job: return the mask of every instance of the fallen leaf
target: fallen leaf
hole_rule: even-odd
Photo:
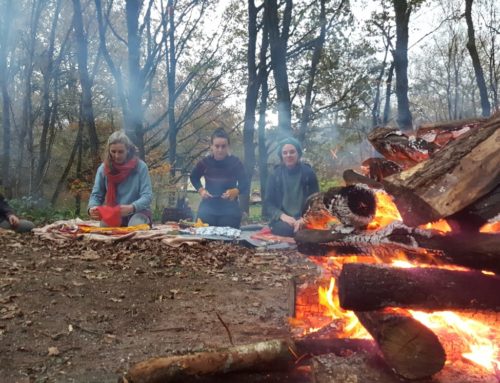
[[[48,350],[48,356],[56,356],[60,354],[60,352],[57,347],[49,347]]]

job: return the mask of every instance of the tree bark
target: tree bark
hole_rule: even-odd
[[[395,13],[396,29],[396,47],[393,52],[396,77],[396,93],[398,108],[398,115],[397,119],[398,125],[401,130],[412,130],[412,117],[409,106],[408,91],[408,43],[409,33],[408,28],[412,7],[407,0],[393,0]]]
[[[431,330],[415,319],[407,312],[403,310],[384,310],[369,312],[354,312],[361,323],[373,337],[384,357],[385,362],[399,375],[407,379],[421,379],[429,377],[443,369],[446,359],[445,352],[437,337]]]
[[[190,378],[239,371],[273,371],[286,369],[293,365],[295,352],[289,351],[294,348],[293,342],[285,340],[271,340],[252,344],[232,347],[225,350],[210,352],[203,352],[190,355],[186,355],[155,358],[136,364],[126,373],[125,378],[120,382],[135,383],[155,383],[182,382]]]
[[[256,59],[257,27],[257,15],[258,11],[253,0],[248,0],[248,33],[247,62],[248,82],[246,91],[244,123],[243,130],[244,158],[244,165],[250,183],[253,176],[256,159],[255,158],[255,146],[254,142],[255,118],[259,87]],[[243,211],[249,212],[250,187],[248,194],[240,196],[240,203]]]
[[[97,168],[100,162],[99,147],[99,142],[96,129],[92,101],[92,82],[89,75],[88,68],[88,43],[85,35],[83,23],[81,3],[80,0],[73,0],[74,14],[74,27],[77,45],[77,54],[78,68],[80,77],[80,81],[82,89],[82,114],[83,122],[88,132],[90,148],[90,152],[93,168]]]
[[[471,57],[475,75],[477,84],[479,90],[482,110],[482,116],[487,117],[491,114],[491,107],[488,96],[487,88],[480,60],[475,41],[475,35],[472,17],[472,6],[473,0],[465,0],[465,17],[467,25],[467,31],[468,39],[466,46]]]
[[[264,0],[266,18],[265,23],[267,24],[271,54],[271,66],[275,81],[277,97],[278,121],[278,127],[280,134],[287,136],[291,136],[292,131],[291,124],[291,100],[288,79],[286,58],[290,24],[293,4],[292,0],[285,0],[285,9],[283,13],[281,33],[279,29],[278,3],[277,0]]]
[[[380,264],[374,265],[359,263],[344,264],[338,280],[340,307],[349,310],[364,311],[375,310],[386,307],[400,307],[421,310],[451,310],[455,309],[500,311],[500,297],[498,293],[500,289],[500,277],[495,275],[486,275],[477,271],[460,271],[432,268],[398,268]]]

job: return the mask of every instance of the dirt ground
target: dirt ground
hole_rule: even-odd
[[[0,381],[4,383],[17,382],[114,382],[133,364],[151,357],[207,350],[230,346],[228,333],[221,321],[227,326],[236,345],[289,335],[288,321],[287,282],[292,276],[317,273],[316,267],[294,251],[267,251],[214,242],[171,249],[158,241],[133,241],[116,243],[112,245],[85,241],[67,242],[61,245],[39,239],[33,235],[22,235],[0,230]],[[303,376],[254,374],[224,379],[224,381],[309,381]]]

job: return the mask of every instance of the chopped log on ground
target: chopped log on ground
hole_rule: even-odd
[[[335,216],[343,224],[361,229],[365,228],[373,219],[376,209],[376,197],[374,191],[364,185],[349,185],[351,186],[330,188],[324,195],[323,203],[333,216]]]
[[[443,368],[446,360],[445,352],[436,335],[429,329],[404,310],[387,309],[378,311],[366,312],[354,312],[361,323],[373,337],[384,357],[385,362],[399,375],[407,379],[421,379],[432,376]]]
[[[405,268],[393,267],[381,264],[371,264],[352,263],[344,264],[338,280],[339,300],[341,307],[348,310],[365,311],[389,307],[400,307],[421,310],[447,310],[451,309],[500,311],[500,277],[496,275],[487,275],[477,271],[462,271],[425,267]]]
[[[471,118],[469,119],[465,119],[448,121],[444,121],[422,124],[416,129],[416,136],[441,147],[447,144],[463,134],[482,125],[488,119],[484,118]]]
[[[396,128],[390,127],[379,127],[374,129],[369,133],[368,138],[370,142],[378,152],[382,154],[385,158],[398,164],[406,170],[425,160],[437,149],[437,146],[420,138],[413,139],[409,137]]]
[[[344,355],[355,352],[371,352],[376,351],[376,347],[374,341],[370,339],[334,338],[315,339],[314,336],[305,336],[304,338],[296,339],[294,343],[296,348],[297,353],[302,360],[317,355],[327,354]]]
[[[496,188],[500,182],[500,150],[498,150],[500,139],[500,113],[497,113],[482,126],[463,135],[437,152],[429,159],[401,173],[387,177],[382,182],[386,191],[391,194],[405,223],[410,226],[415,226],[436,221],[443,217],[447,217],[467,207]]]
[[[399,165],[393,161],[383,158],[370,158],[362,162],[362,167],[366,168],[366,175],[370,178],[374,180],[379,182],[388,176],[399,173],[404,169]]]
[[[275,371],[289,368],[294,363],[296,353],[293,349],[293,342],[286,340],[271,340],[252,344],[232,347],[225,350],[210,352],[202,352],[188,355],[161,357],[147,360],[134,365],[121,380],[124,383],[155,383],[182,382],[197,376],[206,376],[238,371]]]

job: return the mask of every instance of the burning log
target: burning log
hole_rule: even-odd
[[[437,146],[420,138],[412,139],[404,134],[396,128],[388,127],[378,127],[371,131],[368,137],[370,142],[378,152],[382,154],[385,158],[394,162],[407,169],[427,159],[437,148]]]
[[[396,175],[389,176],[382,181],[385,190],[394,196],[395,202],[404,221],[407,225],[414,226],[435,221],[441,218],[449,216],[473,204],[479,199],[498,187],[500,180],[500,151],[497,146],[500,139],[500,113],[498,113],[482,126],[461,136],[434,154],[432,158]]]
[[[442,235],[436,235],[432,236],[424,235],[415,232],[410,235],[406,232],[395,230],[387,237],[395,243],[402,243],[410,241],[416,241],[420,247],[433,250],[438,250],[443,253],[438,259],[444,263],[449,263],[479,270],[485,270],[500,274],[500,234],[480,233],[473,233]]]
[[[339,219],[342,224],[362,229],[366,227],[373,219],[376,207],[376,201],[375,192],[364,185],[352,185],[344,187],[337,187],[329,189],[324,195],[323,203],[330,210],[331,214]]]
[[[343,174],[343,178],[347,186],[348,185],[363,184],[375,189],[382,189],[385,187],[381,183],[373,179],[360,174],[356,172],[351,169],[346,169]]]
[[[439,146],[443,146],[468,131],[476,128],[483,124],[486,120],[485,118],[472,118],[470,119],[466,119],[422,124],[418,128],[416,132],[416,136]]]
[[[340,306],[345,309],[360,311],[375,310],[386,307],[401,307],[422,310],[442,310],[455,309],[500,311],[500,277],[495,275],[486,275],[480,272],[472,271],[461,271],[433,268],[398,268],[379,264],[375,265],[356,263],[344,264],[338,280]]]
[[[230,372],[251,370],[256,371],[276,371],[285,369],[293,365],[295,352],[293,342],[286,340],[272,340],[246,345],[233,347],[220,351],[195,353],[190,355],[170,356],[150,359],[139,363],[132,367],[121,380],[122,383],[155,383],[182,382],[200,376],[204,376]]]
[[[373,337],[384,357],[385,362],[399,375],[407,379],[420,379],[432,376],[443,368],[446,360],[446,356],[443,348],[437,337],[431,330],[415,319],[407,312],[403,310],[387,310],[367,312],[354,312],[361,323]]]
[[[362,162],[362,166],[367,169],[367,174],[369,178],[379,182],[388,176],[399,173],[404,169],[401,166],[394,162],[383,158],[370,158]]]

